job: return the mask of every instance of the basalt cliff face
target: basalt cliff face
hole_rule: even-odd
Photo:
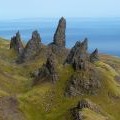
[[[10,42],[6,40],[0,38],[0,120],[119,120],[120,118],[119,112],[120,110],[120,58],[115,57],[107,55],[100,54],[97,48],[90,54],[88,50],[89,42],[87,38],[83,40],[76,42],[74,46],[70,49],[66,49],[66,21],[63,17],[59,20],[57,28],[53,37],[53,42],[47,45],[44,45],[38,31],[33,31],[31,38],[26,45],[22,43],[21,38],[20,32],[17,32],[15,36],[11,38]]]

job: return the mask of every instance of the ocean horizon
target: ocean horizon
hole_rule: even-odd
[[[120,18],[67,18],[66,21],[67,21],[66,38],[66,47],[69,48],[73,47],[77,40],[78,41],[82,41],[86,38],[88,38],[89,42],[89,50],[90,52],[94,50],[96,48],[98,48],[99,52],[116,56],[120,56]],[[21,37],[24,42],[27,42],[31,37],[31,35],[34,30],[38,30],[40,34],[42,41],[42,43],[46,44],[46,45],[52,42],[55,31],[56,30],[59,18],[54,18],[56,19],[50,18],[44,18],[42,19],[26,19],[12,20],[6,21],[8,20],[2,21],[0,21],[0,37],[10,40],[13,35],[19,30],[21,34]]]

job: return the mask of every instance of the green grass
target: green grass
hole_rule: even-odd
[[[30,73],[33,72],[42,66],[42,65],[45,61],[44,57],[39,56],[33,61],[19,65],[15,64],[16,54],[13,50],[9,50],[9,41],[0,38],[0,97],[9,96],[13,96],[14,94],[17,98],[20,104],[19,105],[19,109],[23,112],[25,116],[25,120],[64,120],[69,119],[67,120],[72,120],[69,111],[72,108],[77,105],[78,101],[81,99],[86,98],[91,100],[97,104],[102,108],[106,115],[110,116],[112,120],[120,120],[120,98],[119,100],[120,94],[120,84],[117,83],[114,79],[114,77],[120,75],[120,62],[119,58],[115,58],[110,56],[108,57],[103,56],[101,59],[102,62],[98,62],[95,64],[96,70],[97,68],[100,72],[101,82],[102,86],[98,94],[94,95],[87,95],[75,97],[68,97],[64,96],[65,89],[67,81],[74,72],[71,66],[69,65],[65,66],[57,64],[57,68],[59,75],[59,80],[55,83],[57,84],[52,84],[48,82],[45,82],[41,84],[34,87],[32,87],[32,80],[30,77]],[[88,109],[84,109],[82,113],[86,116],[85,120],[93,120],[92,117],[96,120],[105,120],[105,117]],[[113,68],[114,65],[118,67]]]
[[[84,114],[83,118],[84,116],[84,120],[107,120],[109,118],[104,116],[103,116],[100,114],[90,110],[91,109],[83,109],[82,114]]]

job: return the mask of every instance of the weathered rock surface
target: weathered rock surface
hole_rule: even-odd
[[[16,98],[14,97],[2,97],[4,98],[0,98],[0,120],[24,120],[24,117],[22,116],[24,116],[22,112],[20,111],[18,105],[19,107],[19,104]]]
[[[86,108],[91,110],[99,114],[102,114],[101,109],[101,108],[94,103],[92,102],[88,99],[84,99],[80,101],[77,106],[72,109],[71,108],[72,117],[73,115],[73,120],[84,120],[84,113],[83,115],[82,110]],[[106,118],[106,120],[107,120],[107,119]]]
[[[56,31],[54,35],[53,42],[48,45],[48,46],[52,53],[56,54],[58,57],[65,59],[66,55],[68,55],[68,51],[65,47],[66,43],[66,34],[65,36],[66,28],[66,22],[65,18],[62,17],[59,21]]]
[[[22,53],[24,49],[21,39],[21,37],[19,31],[16,33],[16,36],[13,36],[11,39],[10,45],[10,49],[14,49],[18,54],[22,54]]]
[[[101,84],[100,85],[100,80],[99,76],[100,76],[98,71],[90,61],[90,57],[95,59],[97,56],[98,58],[98,53],[97,49],[93,52],[89,58],[88,50],[87,52],[88,48],[88,42],[87,38],[82,42],[76,42],[75,46],[72,48],[68,56],[67,55],[66,63],[71,64],[76,72],[72,75],[68,81],[67,90],[66,88],[67,94],[67,95],[72,96],[74,96],[86,94],[93,94],[97,93],[98,88],[100,88]]]
[[[88,40],[86,39],[82,42],[76,42],[75,46],[72,48],[66,60],[66,63],[71,64],[72,64],[74,69],[77,70],[85,70],[87,67],[87,63],[86,63],[88,60],[88,55],[87,51],[88,47]]]
[[[90,62],[93,62],[91,63],[98,61],[99,60],[98,49],[94,49],[96,50],[90,55]]]
[[[58,75],[56,71],[56,67],[54,59],[55,59],[53,54],[51,54],[47,59],[46,64],[43,64],[42,68],[41,68],[36,72],[34,76],[35,77],[34,82],[34,84],[37,84],[38,82],[49,81],[53,83],[55,83],[58,79]]]
[[[89,70],[87,71],[80,71],[72,75],[68,81],[68,83],[66,89],[66,95],[69,96],[77,96],[87,94],[97,94],[98,91],[101,86],[100,80],[99,71],[98,71],[93,68],[89,68]]]
[[[81,110],[85,108],[91,109],[91,110],[96,112],[99,113],[101,112],[99,107],[94,103],[92,102],[88,99],[83,99],[78,103],[77,107],[80,111]]]
[[[25,47],[23,54],[20,56],[19,61],[22,62],[33,59],[39,52],[42,45],[41,43],[41,39],[39,33],[36,31],[35,30],[32,34],[32,38],[30,39]]]
[[[59,20],[59,24],[58,25],[55,33],[54,36],[53,44],[55,44],[57,46],[61,47],[65,47],[66,42],[65,38],[66,39],[65,33],[66,29],[66,21],[63,17]]]

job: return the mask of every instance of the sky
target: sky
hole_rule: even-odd
[[[55,18],[63,16],[66,17],[120,17],[120,0],[0,0],[0,19],[10,19],[29,18],[37,18],[41,17],[46,18],[47,17]]]

